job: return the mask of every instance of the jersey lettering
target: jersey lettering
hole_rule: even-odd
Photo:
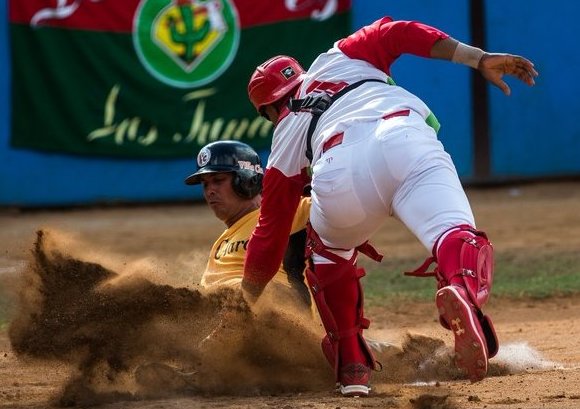
[[[240,252],[240,245],[245,253],[247,246],[248,240],[231,241],[228,239],[223,240],[218,246],[214,258],[219,261],[221,258],[233,253]]]

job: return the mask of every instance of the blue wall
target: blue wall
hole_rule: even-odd
[[[500,91],[490,87],[490,118],[492,178],[537,177],[580,174],[580,127],[575,123],[580,110],[580,81],[575,81],[580,65],[576,33],[572,32],[580,7],[576,0],[560,0],[557,7],[547,7],[539,0],[515,0],[510,2],[486,1],[487,46],[489,50],[522,54],[535,62],[540,74],[535,88],[529,88],[508,79],[512,92],[512,97],[505,97]],[[10,54],[8,32],[7,1],[1,1],[0,10],[0,206],[42,206],[121,202],[150,202],[201,198],[201,190],[183,185],[183,180],[195,167],[193,160],[132,160],[95,159],[12,149],[9,145],[10,113]],[[473,174],[473,154],[470,77],[470,69],[445,62],[404,56],[392,67],[396,82],[423,98],[442,123],[440,136],[447,149],[452,155],[461,176],[467,181]],[[438,27],[462,41],[470,42],[469,1],[453,0],[430,1],[418,0],[393,2],[353,0],[353,25],[356,29],[384,15],[399,19],[415,19]]]
[[[527,56],[534,62],[540,74],[535,87],[531,88],[511,80],[512,95],[507,98],[495,88],[490,92],[490,130],[492,138],[492,173],[504,177],[533,177],[565,175],[580,175],[580,82],[578,78],[580,70],[580,35],[577,28],[580,5],[578,1],[557,1],[557,7],[540,0],[512,1],[501,2],[497,1],[486,2],[488,48],[502,52],[507,51]]]

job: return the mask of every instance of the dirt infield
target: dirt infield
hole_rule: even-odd
[[[203,205],[158,206],[23,212],[15,210],[0,210],[0,305],[13,319],[0,330],[0,408],[25,408],[98,405],[104,408],[347,408],[580,408],[580,297],[540,300],[509,300],[492,298],[486,310],[493,318],[501,344],[500,354],[492,360],[491,377],[472,385],[450,367],[452,336],[438,325],[435,307],[430,303],[397,305],[389,308],[374,307],[366,314],[373,322],[368,337],[389,342],[378,354],[385,368],[374,376],[372,398],[346,400],[332,393],[332,378],[318,350],[319,324],[293,313],[268,310],[252,311],[231,292],[204,293],[196,286],[212,241],[224,228]],[[508,250],[531,254],[580,250],[580,183],[554,183],[468,191],[480,227],[488,232],[498,252]],[[426,254],[413,237],[395,221],[388,221],[373,241],[388,256],[416,257],[419,262]],[[25,310],[15,308],[25,278]],[[225,328],[220,337],[207,337],[218,324]]]

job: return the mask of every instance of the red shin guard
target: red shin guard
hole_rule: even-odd
[[[462,287],[466,290],[471,302],[479,309],[487,302],[493,282],[493,248],[485,233],[474,229],[466,225],[461,225],[449,230],[442,235],[435,244],[433,251],[433,256],[428,258],[416,271],[404,273],[411,276],[435,276],[437,280],[439,289],[451,284],[455,284]],[[426,271],[433,262],[437,263],[435,270],[431,272]]]
[[[363,298],[359,280],[364,272],[351,264],[345,263],[341,265],[333,264],[317,264],[314,270],[307,269],[306,276],[327,335],[322,342],[322,348],[325,355],[337,375],[341,366],[352,363],[362,363],[371,368],[375,366],[374,358],[362,335],[362,330],[369,327],[369,321],[363,317],[363,310],[362,306]]]
[[[357,250],[349,261],[329,252],[322,243],[314,231],[310,229],[309,233],[310,251],[312,251],[312,242],[316,247],[316,253],[335,262],[316,264],[313,269],[311,261],[305,273],[327,335],[322,342],[322,348],[325,356],[333,368],[338,381],[340,381],[340,369],[346,365],[353,364],[362,364],[370,369],[375,369],[375,360],[362,334],[363,330],[369,327],[370,322],[363,316],[363,294],[360,279],[364,274],[364,270],[356,267]]]
[[[474,305],[480,308],[487,302],[493,282],[493,248],[485,233],[461,225],[456,229],[444,234],[440,243],[436,244],[436,257],[438,265],[438,272],[437,276],[441,287],[451,284],[456,284],[465,288]]]

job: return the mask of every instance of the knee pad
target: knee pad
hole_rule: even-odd
[[[460,226],[441,235],[440,242],[436,243],[434,251],[438,266],[436,275],[441,287],[454,283],[464,286],[471,300],[476,307],[480,308],[488,301],[493,281],[494,262],[493,255],[493,248],[485,233],[474,229],[469,226]]]

